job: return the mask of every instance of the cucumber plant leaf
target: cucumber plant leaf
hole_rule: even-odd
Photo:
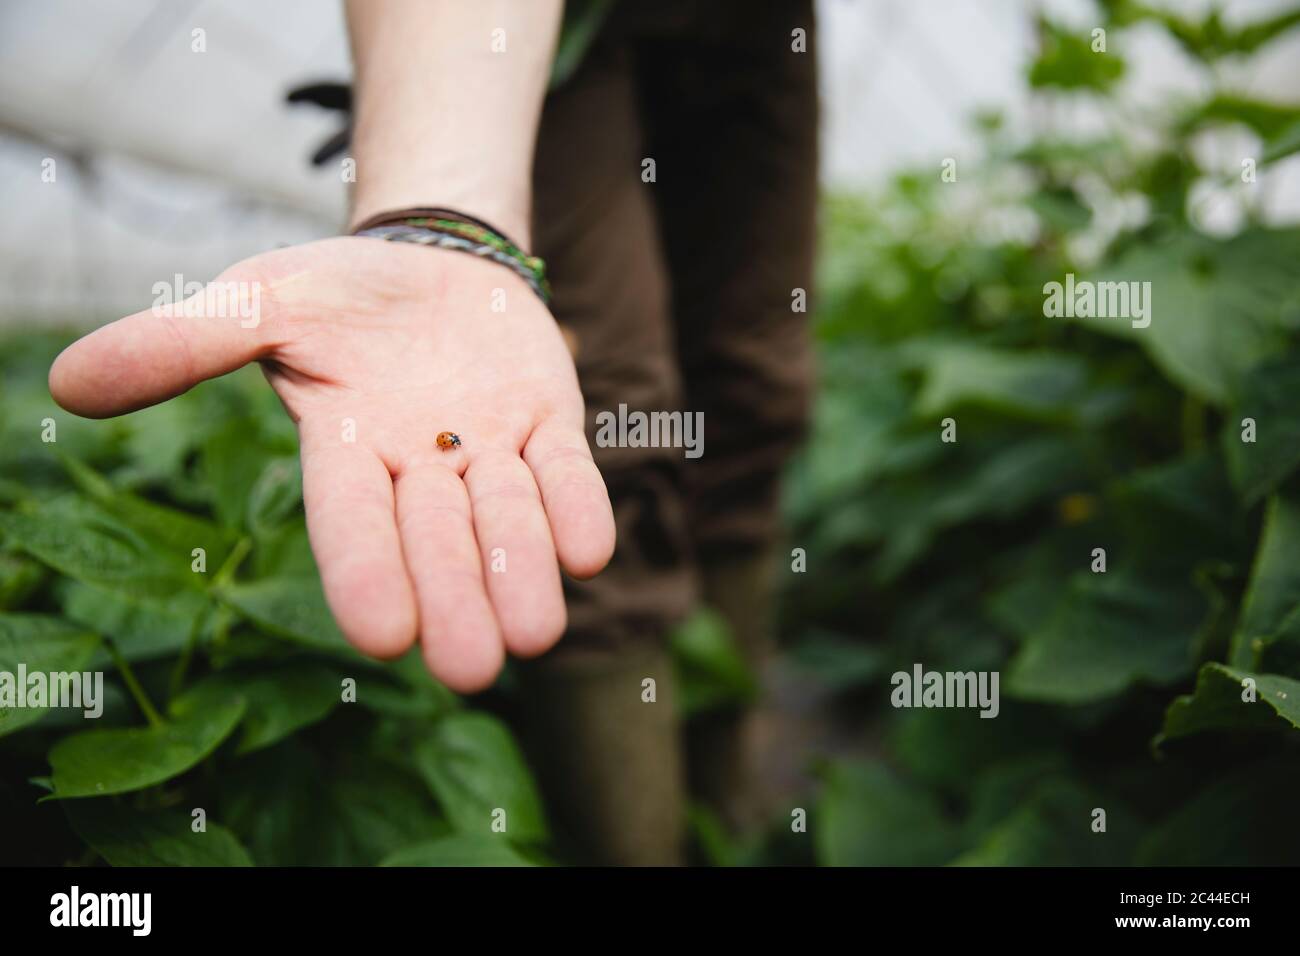
[[[518,854],[502,836],[459,833],[398,850],[383,859],[379,865],[387,867],[522,867],[536,865]]]
[[[27,674],[61,672],[81,672],[90,660],[100,642],[99,636],[82,627],[53,616],[19,613],[0,613],[0,674],[11,676],[15,683],[21,666]],[[48,707],[17,706],[18,697],[14,696],[12,703],[6,704],[7,692],[16,695],[17,686],[5,688],[5,679],[0,676],[0,738],[39,721],[48,711]]]
[[[1194,693],[1176,698],[1169,706],[1157,743],[1207,731],[1283,731],[1300,728],[1300,681],[1269,674],[1254,674],[1209,662],[1201,668]]]
[[[214,751],[235,730],[247,707],[244,698],[214,684],[200,685],[173,701],[166,724],[142,728],[90,730],[70,735],[57,742],[49,753],[54,790],[49,799],[101,796],[134,791],[165,782],[189,770]]]
[[[246,867],[254,865],[250,855],[230,830],[205,818],[201,832],[194,830],[195,820],[191,812],[181,809],[142,811],[132,809],[109,798],[67,801],[64,808],[74,829],[81,838],[112,866],[197,866]]]
[[[522,755],[506,726],[492,715],[459,710],[438,720],[414,751],[415,765],[456,830],[494,836],[493,825],[504,810],[504,822],[509,839],[517,843],[542,842],[548,835],[541,799]]]

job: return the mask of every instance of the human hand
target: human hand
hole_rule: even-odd
[[[50,370],[50,392],[65,410],[91,417],[112,416],[164,401],[203,381],[257,360],[299,429],[308,530],[328,603],[342,631],[359,650],[378,657],[400,656],[418,637],[431,672],[455,691],[472,692],[492,683],[507,651],[524,657],[543,653],[559,639],[566,621],[558,564],[576,578],[596,575],[613,553],[615,529],[607,492],[586,443],[582,400],[571,356],[549,311],[520,279],[498,265],[456,252],[347,236],[269,252],[243,261],[216,279],[257,289],[260,314],[255,323],[239,316],[186,318],[183,304],[137,313],[95,331],[66,349]],[[434,440],[442,430],[458,433],[462,446],[443,451]]]

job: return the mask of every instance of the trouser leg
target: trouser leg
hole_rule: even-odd
[[[649,411],[680,407],[680,385],[665,277],[653,210],[640,177],[641,133],[628,62],[616,43],[597,43],[576,75],[544,104],[535,163],[534,233],[536,250],[547,262],[554,290],[553,314],[569,334],[587,407],[589,442],[611,494],[618,534],[617,548],[609,567],[590,582],[565,581],[570,627],[557,649],[521,670],[527,715],[523,731],[558,823],[574,836],[589,861],[622,864],[672,864],[681,862],[685,820],[684,768],[665,635],[689,609],[696,593],[678,449],[598,447],[595,416],[620,406]],[[653,681],[653,700],[644,690]]]
[[[648,155],[656,160],[656,183],[651,187],[663,235],[686,408],[704,413],[704,452],[683,468],[692,548],[700,561],[704,600],[721,611],[751,665],[761,671],[769,651],[775,569],[789,569],[789,561],[777,562],[780,475],[805,433],[813,375],[807,304],[812,289],[818,163],[816,45],[811,1],[762,4],[718,0],[690,6],[690,23],[657,34],[650,25],[634,49]],[[754,750],[757,728],[754,713],[734,710],[706,715],[691,727],[692,788],[735,824],[752,822],[758,811]]]

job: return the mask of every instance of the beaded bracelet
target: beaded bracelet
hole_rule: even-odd
[[[373,217],[360,225],[352,234],[392,241],[407,242],[467,252],[503,265],[521,277],[548,306],[552,292],[545,275],[545,263],[538,257],[529,255],[502,233],[484,222],[453,210],[435,209],[420,209]]]

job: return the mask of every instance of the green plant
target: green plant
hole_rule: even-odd
[[[1300,105],[1255,101],[1225,86],[1220,60],[1249,55],[1297,23],[1296,13],[1233,28],[1211,13],[1196,23],[1122,0],[1104,3],[1109,51],[1093,51],[1088,34],[1041,20],[1042,54],[1029,71],[1040,119],[1085,102],[1106,120],[1102,132],[1083,136],[1048,128],[1017,141],[993,115],[983,117],[984,158],[962,161],[956,182],[943,182],[939,170],[902,176],[880,195],[831,203],[822,277],[823,386],[811,448],[796,466],[788,499],[794,542],[808,550],[809,574],[792,576],[784,616],[791,640],[839,634],[844,654],[858,635],[873,641],[883,657],[853,686],[869,689],[883,749],[877,760],[828,762],[815,832],[821,862],[876,864],[1294,863],[1300,850],[1300,824],[1291,799],[1300,780],[1300,300],[1300,230],[1269,225],[1249,168],[1263,168],[1300,150]],[[1205,96],[1139,112],[1117,93],[1129,25],[1157,23],[1204,73]],[[986,721],[973,710],[889,709],[886,675],[920,661],[929,669],[1000,672],[1002,712]],[[1155,317],[1146,328],[1122,318],[1063,319],[1044,315],[1045,285],[1066,278],[1151,282]],[[1203,168],[1196,137],[1228,125],[1252,135],[1251,163]],[[1226,237],[1202,232],[1206,191],[1241,208],[1241,226]],[[957,441],[941,442],[942,422],[951,419]],[[1092,829],[1098,808],[1106,813],[1106,833]]]
[[[0,472],[0,672],[107,672],[100,719],[88,722],[78,711],[10,707],[0,709],[0,844],[7,862],[106,861],[111,864],[511,864],[540,860],[550,838],[536,787],[510,732],[494,715],[472,709],[430,679],[416,653],[386,665],[360,657],[344,642],[324,604],[303,524],[295,439],[288,421],[253,369],[203,386],[172,402],[123,419],[91,423],[63,413],[49,400],[43,377],[62,339],[28,332],[5,341],[0,362],[4,382]]]
[[[1021,143],[985,116],[986,157],[945,184],[936,170],[901,177],[883,194],[830,202],[822,273],[823,382],[812,443],[792,473],[787,508],[809,572],[792,577],[784,611],[793,662],[856,702],[888,700],[887,675],[919,661],[936,670],[998,670],[1003,678],[999,717],[985,721],[973,710],[871,708],[882,752],[874,762],[828,760],[808,831],[824,864],[1294,863],[1300,828],[1294,809],[1300,693],[1300,373],[1300,231],[1266,225],[1263,204],[1233,170],[1200,168],[1192,144],[1203,129],[1236,124],[1253,132],[1260,169],[1300,150],[1300,106],[1254,101],[1217,81],[1219,61],[1250,54],[1296,22],[1294,14],[1235,28],[1211,14],[1193,23],[1123,0],[1108,0],[1109,60],[1073,30],[1042,20],[1043,53],[1028,77],[1048,108],[1076,96],[1103,107],[1108,131],[1080,140],[1048,132]],[[504,724],[434,685],[414,657],[379,665],[344,645],[325,608],[303,526],[293,430],[255,371],[245,371],[128,418],[92,423],[59,412],[44,382],[62,337],[25,332],[0,342],[0,671],[106,671],[104,716],[92,725],[74,711],[0,707],[0,850],[4,862],[343,864],[521,863],[542,861],[552,843],[533,780]],[[1204,97],[1138,114],[1118,97],[1125,27],[1157,23],[1212,77]],[[702,616],[676,636],[688,712],[749,700],[754,688],[715,618]],[[1068,274],[1152,282],[1153,324],[1045,318],[1042,287]],[[1199,232],[1203,189],[1233,187],[1245,224],[1228,239]],[[697,811],[696,828],[712,860],[761,859],[725,836],[716,821]],[[807,850],[787,836],[773,852],[804,860]],[[954,419],[958,441],[939,442],[942,419]],[[495,808],[507,810],[507,833],[490,832]],[[1258,702],[1241,702],[1244,677],[1253,676]],[[1242,443],[1242,418],[1256,421],[1256,442]],[[1092,832],[1095,809],[1107,811],[1106,834]],[[1095,548],[1106,549],[1106,573],[1092,572]]]

